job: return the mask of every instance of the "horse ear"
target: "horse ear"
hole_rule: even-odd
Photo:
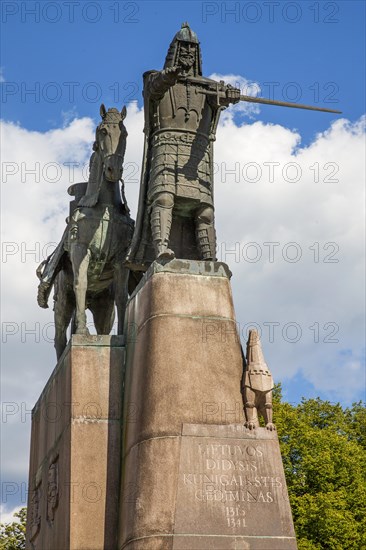
[[[100,114],[103,119],[105,117],[107,112],[106,109],[105,105],[102,103],[100,107]]]
[[[127,112],[126,106],[123,106],[123,107],[121,111],[121,115],[123,121],[126,118]]]

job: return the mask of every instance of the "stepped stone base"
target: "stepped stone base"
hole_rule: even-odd
[[[241,386],[243,359],[236,324],[230,285],[230,273],[226,265],[221,263],[174,260],[165,264],[156,262],[149,268],[129,302],[125,325],[126,349],[122,336],[73,336],[33,410],[26,549],[38,550],[297,550],[277,435],[261,427],[253,431],[245,429]]]
[[[125,350],[122,337],[112,336],[93,336],[87,337],[75,335],[64,352],[33,410],[32,423],[27,534],[26,549],[43,550],[115,550],[118,516],[121,427],[121,409],[122,371]]]

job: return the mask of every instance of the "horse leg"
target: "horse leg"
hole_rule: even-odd
[[[119,335],[123,334],[124,328],[124,323],[126,308],[128,297],[128,289],[129,269],[125,267],[121,264],[117,264],[115,268],[114,277],[115,300],[117,308],[117,313],[118,325],[117,332]]]
[[[89,308],[93,315],[94,324],[98,335],[109,335],[112,329],[115,317],[115,303],[112,288],[110,287],[94,296],[90,303]]]
[[[80,244],[76,244],[71,247],[70,256],[72,265],[74,280],[74,289],[76,304],[75,326],[76,326],[75,334],[90,335],[89,331],[86,325],[86,295],[88,280],[88,267],[90,259],[90,252],[86,246],[81,246]]]
[[[62,270],[56,278],[55,283],[54,308],[55,335],[54,342],[54,346],[56,350],[57,360],[59,360],[67,344],[66,332],[75,308],[74,302],[67,290],[65,277]]]

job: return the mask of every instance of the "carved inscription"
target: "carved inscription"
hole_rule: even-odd
[[[185,485],[195,485],[194,498],[199,501],[236,502],[256,502],[271,503],[275,501],[276,497],[273,487],[283,487],[279,476],[260,475],[261,463],[263,462],[264,452],[262,446],[244,442],[239,445],[221,444],[206,445],[198,443],[198,453],[201,458],[201,464],[207,472],[203,474],[183,473],[183,481]],[[243,522],[236,521],[237,526],[245,526]],[[229,515],[228,507],[225,507],[225,515]],[[232,518],[234,508],[229,511]],[[229,520],[228,524],[233,526],[233,521]],[[235,514],[237,516],[239,512],[237,510]]]
[[[245,438],[245,431],[241,438],[183,437],[182,441],[176,522],[177,532],[185,533],[185,525],[192,525],[192,520],[196,524],[197,532],[227,534],[252,536],[262,534],[267,518],[272,525],[268,534],[274,535],[281,525],[281,517],[288,504],[285,499],[286,489],[281,459],[276,436],[268,440],[252,437]]]

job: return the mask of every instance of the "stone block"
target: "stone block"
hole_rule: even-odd
[[[294,550],[296,544],[278,442],[276,434],[265,429],[249,430],[245,428],[241,390],[243,367],[241,347],[237,330],[227,265],[218,263],[174,260],[164,264],[156,261],[148,270],[128,305],[125,331],[128,335],[125,366],[122,472],[118,550],[125,550],[214,550],[243,549]]]
[[[85,337],[75,335],[64,352],[32,412],[32,424],[30,460],[28,516],[26,549],[46,550],[115,550],[117,542],[118,505],[120,477],[121,409],[122,375],[124,359],[123,337],[109,336],[95,336]]]

